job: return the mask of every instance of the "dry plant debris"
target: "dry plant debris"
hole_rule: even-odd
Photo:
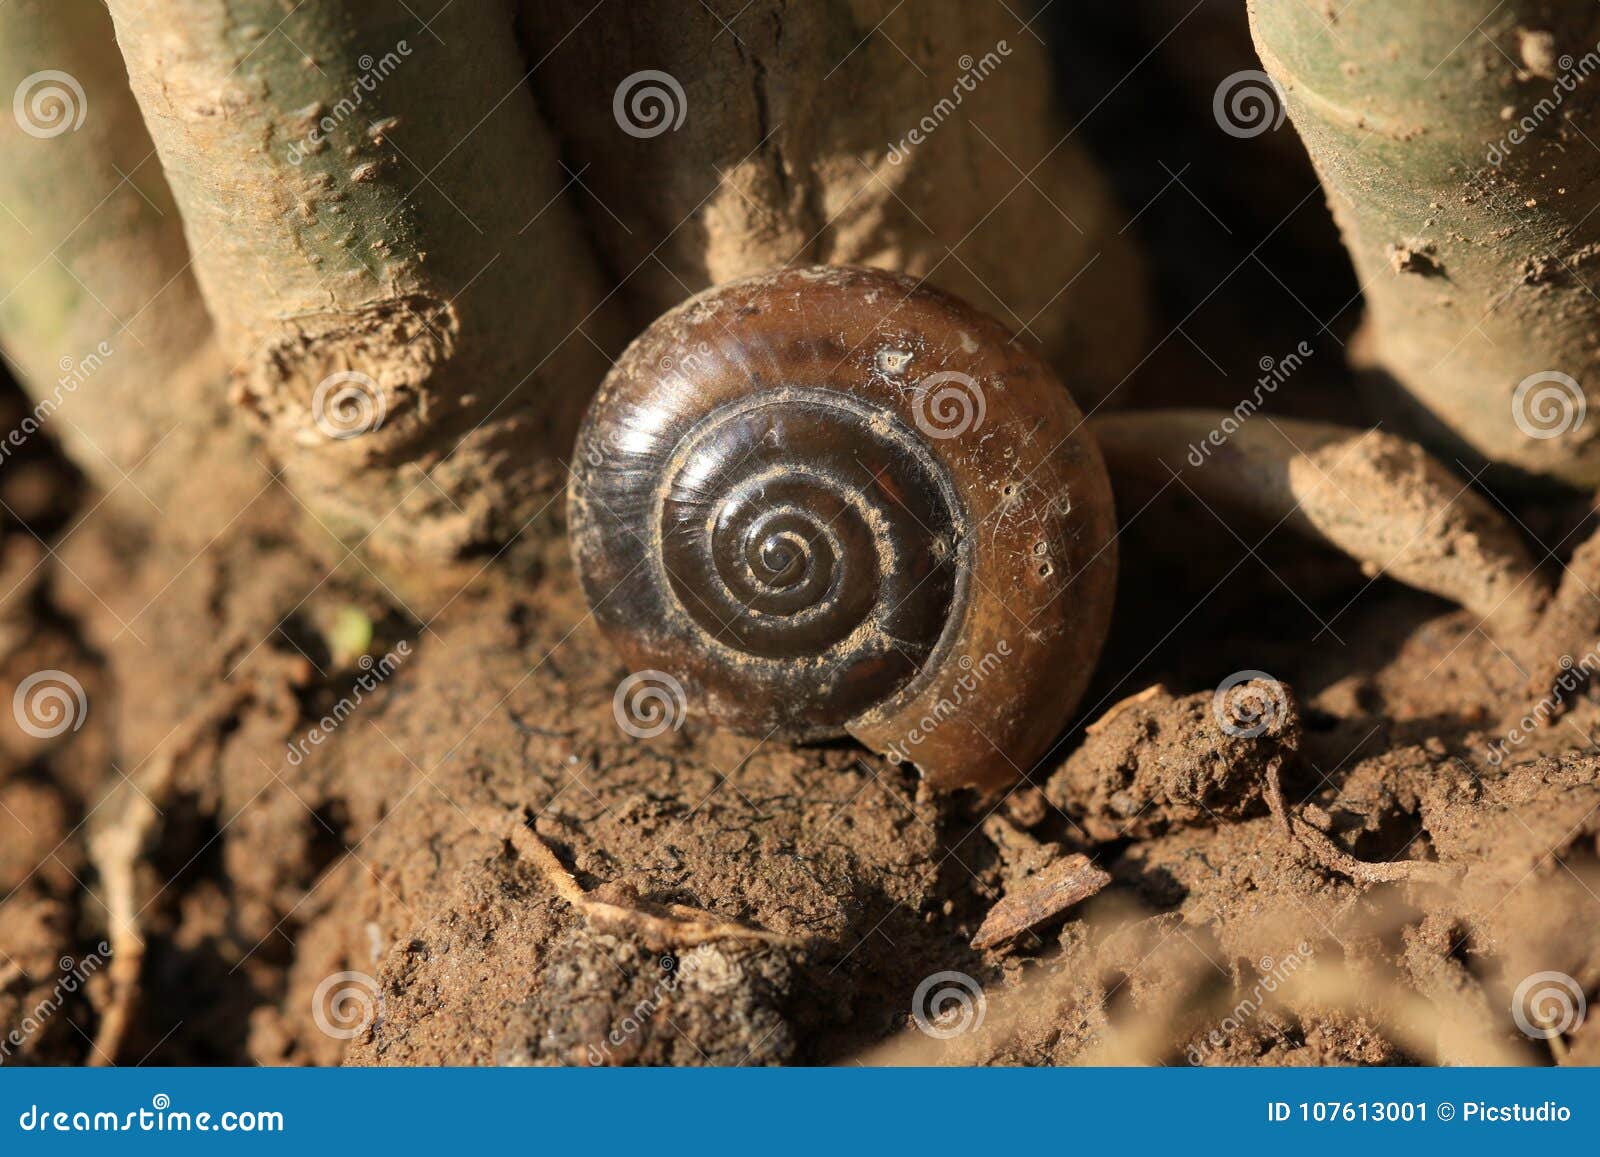
[[[1095,866],[1085,854],[1073,854],[1061,858],[1008,889],[1005,895],[989,912],[970,944],[976,951],[992,948],[1030,930],[1039,929],[1077,904],[1096,894],[1112,881],[1110,875]]]

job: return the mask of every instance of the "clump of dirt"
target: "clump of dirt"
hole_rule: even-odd
[[[1192,824],[1232,820],[1265,810],[1262,792],[1268,760],[1293,752],[1298,744],[1300,723],[1290,691],[1276,680],[1248,679],[1222,691],[1176,697],[1159,684],[1119,703],[1089,727],[1083,741],[1044,785],[1047,797],[1097,841],[1149,836]]]
[[[729,1066],[781,1063],[797,1059],[796,1031],[781,1010],[794,991],[789,963],[783,956],[731,946],[701,945],[680,956],[650,953],[634,943],[603,935],[592,938],[582,932],[565,935],[555,946],[540,992],[514,1015],[495,1051],[498,1063],[705,1065]]]
[[[49,609],[7,667],[9,687],[45,663],[80,674],[92,705],[82,729],[50,741],[8,735],[0,944],[18,968],[0,979],[0,1011],[17,1020],[52,990],[61,962],[109,937],[125,970],[93,977],[31,1035],[17,1060],[284,1063],[748,1064],[841,1062],[1322,1064],[1557,1059],[1516,1032],[1506,1010],[1523,976],[1557,968],[1591,990],[1600,982],[1600,934],[1551,910],[1583,911],[1594,880],[1600,760],[1571,751],[1600,721],[1600,699],[1585,685],[1569,692],[1559,724],[1538,728],[1495,765],[1492,722],[1532,692],[1465,616],[1393,587],[1341,624],[1348,648],[1310,653],[1276,643],[1274,624],[1247,617],[1208,626],[1214,645],[1175,647],[1129,677],[1158,686],[1118,701],[1111,682],[1097,692],[1108,707],[1015,791],[998,798],[932,795],[910,773],[848,744],[792,748],[724,734],[696,721],[641,741],[617,727],[611,696],[624,673],[589,625],[559,538],[548,541],[541,579],[513,586],[486,581],[425,623],[342,567],[279,538],[268,510],[174,579],[161,542],[146,542],[131,573],[119,529],[90,527],[73,541],[73,571],[117,599],[102,607],[52,569],[35,597]],[[358,652],[390,658],[376,682],[350,649],[350,623],[366,624]],[[155,674],[185,693],[155,700],[122,692]],[[1000,937],[978,934],[1009,899],[1022,913]],[[1284,677],[1222,678],[1248,658]],[[1426,867],[1375,879],[1365,865]],[[1054,905],[1055,880],[1086,885]],[[166,641],[147,649],[122,624]],[[1593,1049],[1575,1036],[1564,1060]]]
[[[75,1064],[84,1060],[84,1039],[73,1031],[74,1026],[92,1026],[95,1021],[87,990],[67,991],[61,980],[75,967],[75,959],[66,952],[74,940],[71,904],[30,893],[13,893],[0,908],[0,944],[4,944],[5,960],[0,965],[0,1024],[7,1026],[0,1036],[0,1061],[6,1064]]]

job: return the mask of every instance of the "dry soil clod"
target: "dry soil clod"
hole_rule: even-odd
[[[1045,783],[1046,795],[1097,840],[1156,835],[1174,828],[1237,820],[1262,811],[1261,792],[1266,761],[1299,746],[1299,715],[1288,687],[1273,680],[1250,680],[1229,690],[1268,706],[1254,727],[1225,729],[1219,717],[1217,694],[1205,692],[1176,697],[1159,685],[1120,702],[1088,728],[1084,742]]]
[[[1399,860],[1377,863],[1360,860],[1343,850],[1323,831],[1289,812],[1281,784],[1282,758],[1274,758],[1267,765],[1265,794],[1269,808],[1289,839],[1300,844],[1323,866],[1362,883],[1384,883],[1412,880],[1440,883],[1452,882],[1459,877],[1459,871],[1452,866],[1432,861]]]

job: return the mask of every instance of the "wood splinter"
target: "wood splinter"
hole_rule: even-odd
[[[972,949],[983,950],[995,946],[1040,926],[1102,890],[1111,880],[1110,875],[1094,865],[1086,855],[1074,854],[1059,859],[1016,885],[991,909],[971,942]]]
[[[1164,684],[1157,683],[1117,701],[1098,718],[1084,727],[1085,735],[1093,736],[1104,730],[1121,715],[1132,708],[1148,703],[1169,693]]]

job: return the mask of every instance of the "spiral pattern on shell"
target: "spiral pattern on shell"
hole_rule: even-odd
[[[918,668],[942,633],[955,591],[960,504],[947,475],[894,415],[837,392],[780,386],[720,407],[704,418],[679,445],[665,472],[661,501],[659,575],[710,642],[745,656],[818,665],[827,683],[811,696],[812,719],[833,729]]]
[[[1108,618],[1111,569],[1109,488],[1094,446],[1076,435],[1079,413],[1046,368],[995,323],[942,295],[880,271],[826,267],[784,270],[706,292],[661,318],[630,347],[600,391],[581,431],[568,496],[575,560],[596,617],[633,669],[671,673],[685,690],[691,710],[756,737],[802,742],[850,734],[956,783],[1009,779],[1055,732],[1087,674]],[[1037,678],[1031,659],[1054,656],[1081,660],[1049,687],[1064,701],[1031,718],[1019,711],[1039,692],[1011,684]],[[978,408],[930,429],[930,399],[955,387]]]

